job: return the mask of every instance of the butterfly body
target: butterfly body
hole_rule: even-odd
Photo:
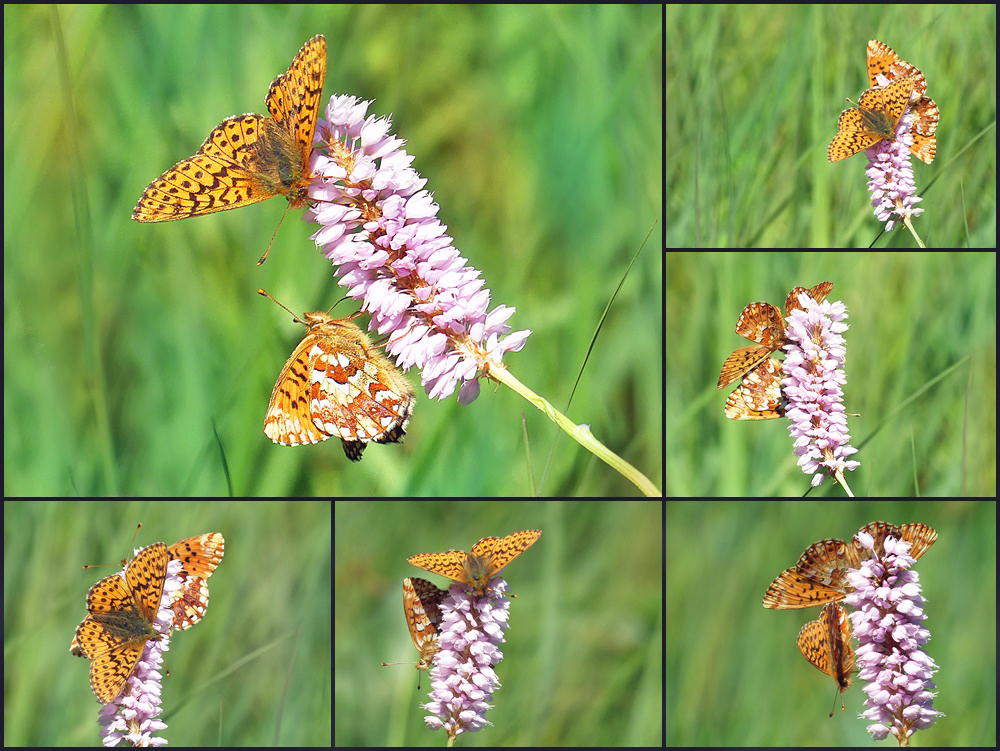
[[[818,669],[832,678],[837,685],[839,693],[846,691],[852,683],[855,655],[851,642],[852,638],[852,628],[850,619],[845,608],[837,602],[830,602],[824,606],[818,619],[807,623],[803,626],[797,638],[797,646],[804,657]]]

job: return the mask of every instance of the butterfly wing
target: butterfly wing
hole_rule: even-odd
[[[304,44],[287,70],[273,81],[266,98],[266,106],[272,118],[283,126],[293,138],[303,165],[307,165],[313,145],[315,130],[325,78],[326,66],[326,41],[324,36],[317,35]]]

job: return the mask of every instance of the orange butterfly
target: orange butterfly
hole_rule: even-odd
[[[864,548],[856,538],[849,543],[836,539],[823,540],[813,544],[804,552],[795,566],[784,571],[771,583],[763,599],[763,607],[771,609],[797,609],[821,605],[830,601],[840,600],[854,589],[847,582],[848,569],[858,569],[862,562],[873,556],[872,550]],[[866,532],[874,538],[875,551],[881,556],[884,552],[884,541],[889,536],[911,543],[910,554],[914,559],[919,558],[937,539],[936,531],[921,524],[894,525],[883,522],[873,522],[860,529],[859,533]]]
[[[925,95],[927,86],[922,73],[912,65],[900,59],[892,49],[877,40],[869,40],[867,50],[867,65],[869,80],[872,87],[888,85],[897,80],[905,78],[912,78],[916,84],[910,98],[910,108],[914,113],[914,119],[911,131],[913,142],[909,150],[922,161],[929,164],[933,161],[936,153],[936,140],[935,133],[940,117],[940,113],[934,101]]]
[[[758,345],[737,349],[728,356],[722,368],[717,385],[717,389],[723,389],[740,377],[744,376],[763,362],[787,342],[784,319],[776,306],[763,302],[755,302],[747,306],[741,314],[734,332]],[[797,299],[800,293],[805,293],[818,302],[824,301],[834,286],[832,282],[824,282],[807,290],[802,287],[796,287],[789,293],[785,303],[785,318],[794,310],[802,308]]]
[[[432,659],[439,651],[438,639],[442,618],[440,607],[441,601],[447,596],[448,592],[439,588],[425,579],[413,577],[404,579],[403,586],[403,600],[404,614],[413,642],[421,656],[415,666],[418,671],[425,671],[430,668]],[[411,663],[382,663],[383,666]]]
[[[817,668],[834,679],[838,687],[838,693],[842,694],[851,686],[855,655],[851,644],[852,632],[851,622],[846,610],[838,602],[831,602],[825,605],[818,619],[807,623],[803,626],[797,638],[797,646],[805,658]]]
[[[147,186],[133,211],[132,218],[140,222],[174,221],[249,205],[283,194],[293,210],[307,203],[308,184],[312,178],[308,167],[326,72],[326,43],[323,35],[317,35],[304,44],[285,73],[272,82],[266,100],[269,115],[246,114],[227,118],[211,132],[196,154],[180,161]]]
[[[884,140],[892,140],[896,129],[908,106],[916,85],[914,78],[904,78],[892,82],[888,86],[871,88],[862,93],[857,106],[843,111],[838,120],[837,131],[828,148],[828,161],[833,162],[840,161],[874,146]]]
[[[542,530],[525,530],[501,538],[489,537],[479,540],[472,548],[471,552],[452,550],[441,553],[431,553],[419,554],[409,557],[407,561],[417,567],[462,583],[470,585],[478,595],[482,595],[488,583],[498,571],[502,569],[537,541],[542,534]]]

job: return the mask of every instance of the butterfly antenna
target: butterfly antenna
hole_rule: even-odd
[[[258,266],[262,265],[265,261],[278,231],[288,211],[288,206],[287,204],[278,225],[275,230],[264,254],[257,263]]]
[[[845,708],[843,702],[843,695],[842,691],[838,685],[836,692],[834,700],[829,717],[833,718],[837,698],[837,694],[840,694],[842,703],[842,712]]]
[[[288,312],[293,316],[293,320],[298,323],[305,323],[297,315],[286,306],[274,298],[262,288],[257,289],[258,294],[270,300]]]
[[[382,662],[381,666],[409,665],[415,665],[418,663],[412,662],[400,662],[386,663]],[[417,690],[420,691],[421,677],[421,671],[418,670],[418,683]]]
[[[87,569],[100,567],[110,565],[116,565],[114,564],[89,564],[87,565],[83,565],[82,569],[86,570]],[[141,521],[137,526],[133,536],[132,544],[130,544],[130,551],[139,530],[141,527]]]

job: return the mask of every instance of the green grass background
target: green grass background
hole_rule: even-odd
[[[666,227],[667,247],[917,247],[906,229],[878,238],[883,225],[873,217],[862,154],[831,165],[826,156],[840,113],[867,88],[866,50],[869,39],[880,40],[922,72],[941,114],[937,133],[937,155],[931,166],[913,159],[916,185],[925,213],[914,222],[927,247],[995,247],[996,239],[996,5],[884,4],[856,5],[672,5],[666,7]]]
[[[460,736],[459,746],[613,746],[658,747],[662,742],[663,601],[662,596],[662,501],[600,502],[595,501],[531,503],[478,502],[335,503],[335,548],[337,601],[335,635],[335,745],[342,747],[387,746],[443,746],[444,734],[425,729],[421,704],[427,702],[428,684],[426,674],[417,692],[417,671],[411,666],[381,667],[379,663],[417,659],[402,611],[402,579],[418,575],[444,587],[448,580],[409,565],[405,558],[418,553],[469,549],[478,539],[538,528],[544,534],[505,569],[505,577],[518,599],[512,600],[503,661],[495,668],[501,683],[486,717],[494,726]]]
[[[828,299],[844,301],[848,309],[845,408],[862,416],[847,418],[860,467],[846,476],[856,496],[996,496],[996,262],[995,253],[742,253],[670,253],[667,257],[666,317],[667,496],[800,496],[808,489],[808,479],[797,466],[785,420],[733,421],[724,417],[724,403],[735,385],[720,391],[715,387],[723,361],[734,349],[751,344],[733,332],[742,309],[753,301],[765,301],[781,307],[793,286],[810,287],[828,279],[835,285]],[[813,493],[841,497],[843,492],[828,481]]]
[[[938,531],[938,541],[917,561],[931,639],[925,650],[937,664],[935,709],[948,715],[912,737],[912,746],[992,747],[996,745],[996,502],[810,502],[698,502],[666,503],[666,591],[671,613],[666,622],[666,746],[721,747],[873,746],[864,721],[856,716],[863,710],[862,685],[858,678],[844,696],[846,710],[828,718],[836,685],[804,659],[794,643],[801,626],[819,616],[819,608],[781,611],[765,609],[761,602],[769,583],[784,569],[793,566],[807,546],[826,537],[847,540],[869,522],[922,523]],[[898,748],[891,737],[875,746]]]
[[[657,482],[662,471],[661,285],[662,11],[658,6],[516,7],[5,6],[4,280],[5,306],[5,493],[10,494],[349,494],[503,495],[531,493],[545,474],[544,493],[621,495],[636,489],[565,438],[534,407],[484,382],[480,400],[463,409],[453,399],[429,402],[412,371],[419,398],[403,446],[372,446],[356,467],[346,460],[338,440],[300,448],[275,447],[261,432],[273,381],[305,329],[255,293],[262,286],[295,311],[325,310],[343,295],[308,236],[314,230],[292,213],[281,226],[266,264],[256,267],[287,205],[283,199],[180,222],[141,226],[129,218],[142,189],[166,168],[194,152],[214,126],[233,113],[261,112],[268,86],[312,34],[327,35],[328,61],[324,102],[335,93],[376,100],[370,112],[389,116],[436,199],[457,247],[483,275],[493,303],[517,307],[511,326],[535,331],[524,349],[505,360],[520,380],[561,408],[565,407],[603,310],[653,228],[604,325],[567,414]],[[357,307],[344,303],[333,314],[348,315]]]
[[[210,601],[205,617],[189,630],[174,633],[164,662],[171,675],[163,679],[163,718],[169,727],[163,733],[172,746],[328,746],[331,742],[331,559],[330,502],[314,502],[238,504],[234,502],[4,502],[4,746],[97,746],[99,704],[90,689],[88,660],[69,655],[69,644],[86,611],[86,592],[95,582],[120,570],[117,565],[82,571],[83,564],[116,563],[129,554],[136,523],[142,523],[134,544],[142,548],[160,540],[169,544],[207,532],[222,532],[226,542],[223,560],[209,581]]]

